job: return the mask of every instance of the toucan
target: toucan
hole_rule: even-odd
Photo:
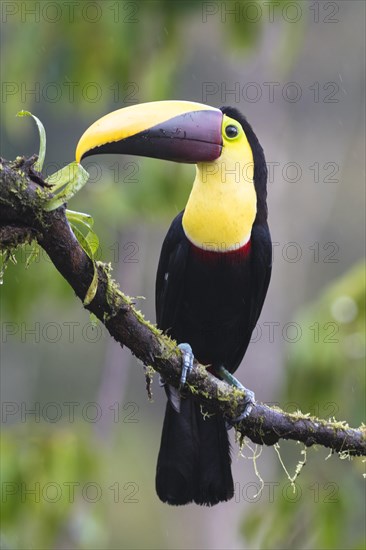
[[[271,238],[267,222],[267,168],[263,150],[251,126],[237,109],[230,107],[215,108],[199,103],[184,101],[159,101],[130,106],[110,113],[98,120],[85,131],[77,145],[76,158],[78,162],[91,155],[110,153],[137,155],[196,165],[196,174],[186,207],[173,221],[163,243],[156,278],[156,318],[158,327],[179,343],[182,351],[182,383],[183,387],[194,357],[217,377],[244,389],[233,375],[243,359],[262,308],[271,276],[272,252]],[[227,420],[220,414],[202,407],[185,393],[162,382],[168,397],[156,473],[156,491],[162,501],[175,506],[190,503],[211,506],[232,498],[234,493]],[[246,389],[247,404],[242,416],[249,414],[255,395]]]

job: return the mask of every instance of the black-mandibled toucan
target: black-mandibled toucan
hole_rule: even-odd
[[[263,305],[271,274],[271,241],[267,221],[266,191],[267,171],[263,150],[250,125],[236,109],[228,107],[218,109],[197,103],[181,101],[162,101],[128,107],[108,114],[93,124],[80,139],[75,153],[78,163],[87,156],[102,153],[123,153],[196,164],[196,175],[186,208],[174,220],[163,243],[156,279],[156,313],[158,326],[180,343],[189,343],[197,360],[209,367],[213,374],[230,376],[238,367],[245,353]],[[177,392],[166,386],[168,398],[156,475],[156,489],[161,500],[176,505],[192,502],[209,506],[230,499],[234,493],[229,443],[224,418],[218,414],[203,415],[200,406],[189,398],[177,399]]]

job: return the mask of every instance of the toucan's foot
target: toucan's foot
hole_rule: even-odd
[[[238,379],[231,374],[228,370],[221,366],[218,370],[218,372],[223,379],[228,383],[232,385],[245,393],[244,404],[244,410],[237,418],[230,420],[230,424],[234,424],[238,423],[247,417],[248,417],[252,410],[253,406],[255,402],[255,395],[253,391],[246,388],[240,383]]]
[[[187,374],[189,373],[193,366],[194,357],[193,352],[191,346],[187,343],[182,343],[177,346],[182,352],[182,370],[179,389],[182,390],[186,382]]]
[[[193,365],[194,357],[191,346],[187,343],[183,343],[178,345],[178,346],[182,353],[182,369],[180,381],[179,389],[176,388],[166,383],[163,377],[160,376],[159,385],[165,387],[166,392],[170,403],[176,412],[180,414],[181,396],[180,392],[184,387],[188,372],[192,369]]]
[[[184,386],[186,382],[187,373],[192,369],[193,365],[194,357],[191,346],[186,343],[178,344],[178,348],[182,351],[182,370],[179,388],[181,390]],[[166,382],[165,380],[160,374],[159,379],[159,387],[166,387]]]

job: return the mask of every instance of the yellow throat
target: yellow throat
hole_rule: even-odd
[[[196,168],[196,176],[193,186],[183,217],[183,228],[188,239],[199,248],[220,252],[230,251],[241,247],[249,241],[257,210],[257,199],[253,179],[254,167],[252,151],[242,128],[242,134],[235,141],[227,140],[223,133],[223,146],[221,156],[214,162],[198,164]],[[232,120],[224,115],[224,119]]]

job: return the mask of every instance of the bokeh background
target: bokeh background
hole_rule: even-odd
[[[187,99],[217,106],[232,105],[243,111],[253,126],[265,150],[269,168],[269,218],[274,246],[274,268],[268,296],[251,346],[237,374],[259,400],[359,426],[364,419],[365,391],[365,348],[364,325],[365,251],[364,186],[365,172],[364,83],[365,3],[357,1],[228,1],[224,2],[108,1],[2,2],[1,117],[2,157],[38,152],[38,136],[33,120],[14,117],[23,108],[42,119],[47,133],[46,176],[72,161],[77,141],[87,126],[103,114],[134,103],[168,99]],[[239,452],[232,433],[235,499],[210,509],[190,505],[174,509],[159,502],[154,491],[155,466],[166,399],[154,376],[152,403],[147,398],[143,368],[126,349],[121,349],[99,323],[96,327],[71,290],[43,253],[27,268],[30,249],[16,252],[17,265],[9,263],[1,289],[1,367],[2,431],[1,442],[1,547],[12,549],[149,549],[162,548],[263,549],[364,549],[365,523],[363,464],[361,459],[341,459],[322,448],[308,449],[307,462],[293,490],[274,448],[255,449],[250,443]],[[91,213],[100,242],[99,258],[110,262],[122,289],[133,297],[148,319],[154,320],[154,280],[161,244],[171,220],[184,206],[193,180],[194,168],[156,160],[106,156],[84,162],[91,175],[90,183],[68,204],[71,209]],[[303,457],[301,445],[281,443],[280,454],[291,477]],[[264,484],[262,492],[254,467],[254,461]]]

